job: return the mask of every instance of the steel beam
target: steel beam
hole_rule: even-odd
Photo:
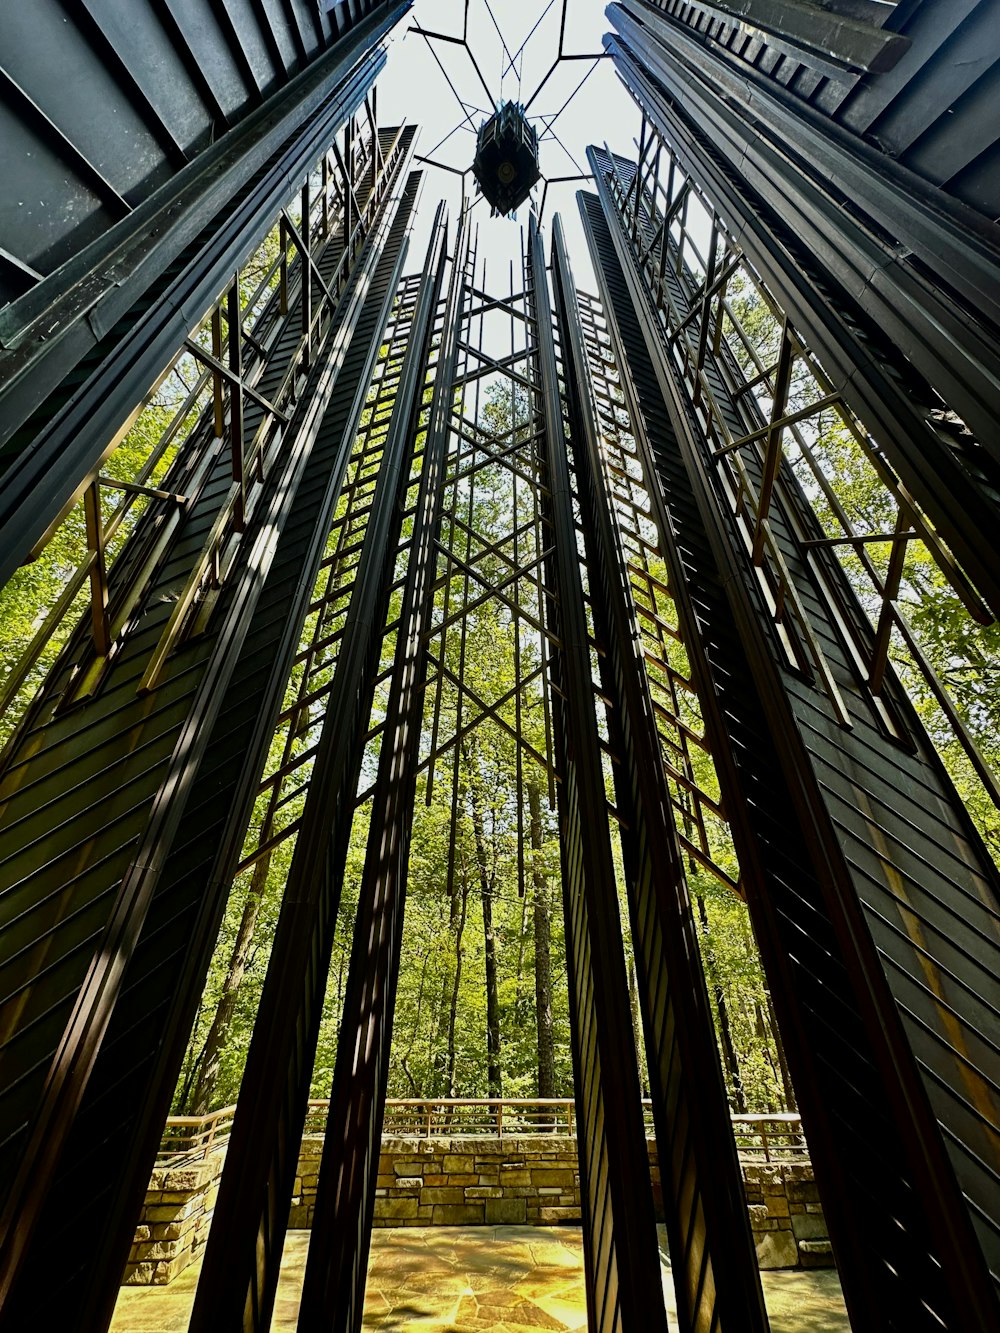
[[[360,1333],[364,1303],[393,1018],[400,959],[426,662],[426,640],[433,608],[437,529],[453,409],[453,382],[468,281],[469,227],[462,222],[456,242],[425,442],[392,673],[370,819],[371,830],[363,873],[321,1162],[298,1323],[299,1333]],[[420,365],[425,376],[426,354]]]
[[[229,683],[242,677],[239,700],[255,689],[263,718],[274,717],[287,676],[283,657],[294,651],[312,585],[281,592],[286,644],[275,638],[270,578],[285,587],[287,544],[294,550],[296,576],[309,577],[299,520],[314,523],[321,554],[339,484],[321,433],[326,412],[381,265],[395,273],[401,260],[402,228],[389,240],[405,195],[406,151],[397,156],[395,186],[384,202],[378,225],[349,282],[315,370],[248,534],[254,551],[224,587],[218,617],[191,651],[174,654],[164,680],[145,705],[134,688],[150,645],[148,630],[114,662],[109,688],[47,735],[39,773],[16,749],[12,757],[21,788],[49,781],[45,763],[68,747],[71,760],[59,763],[65,785],[42,800],[65,801],[64,830],[80,820],[79,793],[93,788],[104,796],[88,809],[87,845],[93,855],[52,892],[61,849],[54,846],[35,874],[38,901],[67,902],[68,939],[50,930],[46,944],[61,965],[54,978],[41,971],[28,998],[57,1019],[73,1005],[51,1072],[4,1211],[4,1274],[7,1287],[0,1327],[19,1327],[26,1300],[36,1309],[71,1305],[78,1328],[102,1328],[128,1251],[136,1208],[146,1185],[233,872],[219,869],[207,884],[191,881],[192,862],[221,850],[203,825],[207,815],[224,823],[231,813],[224,800],[242,781],[254,784],[271,736],[250,725],[237,733],[246,745],[247,769],[239,761],[220,783],[219,756],[231,738]],[[48,1282],[40,1293],[34,1273],[42,1254],[30,1235],[34,1217],[47,1238],[68,1224],[80,1193],[78,1182],[106,1154],[105,1189],[91,1184],[91,1214],[104,1220],[86,1233],[93,1252],[78,1238],[81,1261],[63,1284]],[[95,955],[83,991],[76,992],[68,965],[87,970],[72,923],[74,913],[88,912]],[[223,859],[237,855],[247,817],[245,792],[241,809],[222,840]],[[174,574],[199,548],[182,530],[172,555]],[[117,817],[123,797],[140,822],[133,843]],[[129,777],[130,754],[160,755],[144,775]],[[8,800],[6,838],[27,836]],[[162,603],[154,582],[151,603],[143,608],[156,622]],[[318,480],[320,494],[334,486],[319,514],[311,500]],[[264,625],[272,636],[269,661],[258,637]],[[106,919],[92,915],[102,901]],[[401,215],[406,224],[413,190]]]
[[[799,678],[777,652],[750,560],[710,459],[687,389],[667,350],[666,335],[636,263],[627,225],[618,221],[602,154],[592,154],[607,220],[585,207],[604,293],[644,398],[643,417],[653,445],[649,488],[658,480],[667,523],[661,535],[676,565],[675,587],[687,583],[702,604],[686,628],[754,920],[802,1109],[851,1315],[860,1328],[881,1327],[887,1311],[905,1309],[911,1327],[997,1328],[1000,1321],[984,1255],[995,1248],[996,1224],[989,1216],[997,1137],[992,1123],[989,1060],[974,1033],[996,1007],[995,985],[976,945],[956,939],[974,919],[976,938],[989,939],[998,919],[995,872],[930,747],[900,698],[916,746],[912,756],[889,744],[866,708],[822,599],[809,589],[780,506],[773,505],[769,521],[849,704],[849,727],[834,721],[831,698]],[[705,374],[718,399],[721,382],[708,357]],[[934,790],[934,819],[916,789]]]
[[[136,404],[285,202],[288,180],[304,174],[362,102],[386,57],[374,46],[409,6],[403,1],[365,19],[319,61],[192,163],[104,238],[82,252],[4,312],[0,334],[5,350],[0,356],[0,460],[4,481],[0,512],[0,581],[9,578],[99,459]]]
[[[336,668],[327,712],[273,943],[260,1006],[267,1021],[254,1029],[203,1270],[191,1319],[192,1333],[233,1326],[264,1333],[270,1325],[326,987],[358,777],[364,749],[415,436],[444,265],[446,218],[441,204],[433,228],[409,344]]]
[[[753,90],[754,119],[745,116],[745,82],[712,60],[689,34],[630,0],[628,11],[615,4],[613,18],[622,36],[609,39],[620,72],[646,112],[715,202],[751,259],[925,511],[929,514],[995,612],[1000,612],[1000,582],[986,534],[995,523],[998,450],[995,422],[1000,416],[1000,306],[996,299],[1000,236],[977,218],[946,218],[943,199],[925,198],[929,187],[886,179],[892,164],[793,101],[790,107],[769,89]],[[936,395],[966,423],[976,440],[942,429]],[[641,10],[650,27],[635,22]]]
[[[835,6],[820,7],[805,0],[711,0],[695,0],[696,6],[717,17],[734,19],[752,30],[775,35],[800,53],[800,58],[807,62],[814,52],[852,70],[877,71],[891,69],[910,45],[906,38],[877,24],[874,17],[884,18],[873,5],[870,18],[860,18],[857,12],[838,12]]]
[[[765,1330],[768,1325],[701,960],[697,932],[670,813],[671,806],[625,563],[604,478],[596,405],[590,387],[588,360],[561,219],[554,223],[554,287],[570,414],[570,428],[582,511],[595,629],[607,649],[602,676],[613,706],[610,716],[623,761],[614,768],[634,941],[661,1180],[680,1330]]]
[[[553,549],[547,577],[548,609],[551,615],[554,737],[559,790],[559,820],[576,1095],[589,1327],[595,1333],[666,1330],[647,1150],[642,1120],[637,1061],[630,1009],[590,652],[549,293],[542,239],[533,218],[529,234],[531,298],[537,334],[539,386],[545,425],[542,456],[547,476],[547,509]]]

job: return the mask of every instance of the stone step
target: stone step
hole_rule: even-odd
[[[799,1241],[799,1261],[802,1268],[830,1268],[835,1267],[832,1246],[828,1239],[813,1239]]]

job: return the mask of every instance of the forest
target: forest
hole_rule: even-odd
[[[562,898],[543,671],[540,513],[522,394],[496,378],[464,407],[471,427],[464,442],[456,432],[445,490],[439,571],[410,859],[401,974],[396,1002],[389,1097],[570,1097],[573,1093]],[[766,1112],[795,1107],[745,906],[733,890],[739,872],[724,826],[715,821],[715,856],[729,868],[725,883],[691,859],[688,880],[700,926],[705,967],[734,1111]],[[202,1114],[234,1101],[268,957],[268,947],[294,845],[292,836],[242,874],[235,887],[175,1100],[176,1113]],[[358,888],[369,830],[364,802],[355,817],[312,1091],[320,1099],[330,1090]],[[623,881],[621,911],[640,1064],[642,1040]],[[380,384],[391,378],[393,350],[386,346],[380,378],[370,394],[361,436],[380,415]],[[259,804],[246,845],[262,846],[267,809]],[[322,720],[322,707],[302,730],[301,747],[308,749]],[[697,751],[702,780],[714,785],[710,758]],[[293,824],[300,795],[284,809],[282,819]],[[684,667],[682,646],[671,640],[676,667]],[[272,763],[284,752],[285,736],[278,731]],[[698,726],[696,701],[690,702],[687,722]],[[666,569],[646,551],[662,583]],[[289,702],[301,684],[291,681]]]
[[[565,1097],[573,1094],[562,899],[545,699],[541,523],[522,406],[507,381],[497,379],[465,406],[468,429],[457,435],[448,474],[405,916],[404,957],[396,1004],[389,1097]],[[373,483],[402,348],[385,344],[331,534],[326,565],[289,687],[173,1104],[175,1114],[202,1114],[236,1102],[308,778],[308,755],[324,719],[334,656],[316,663],[313,647],[349,604],[349,578],[336,583],[337,555],[363,536],[349,510],[352,490]],[[697,699],[687,697],[679,725],[676,681],[687,673],[683,644],[663,633],[649,639],[651,692],[673,700],[674,723],[664,721],[664,757],[672,782],[706,978],[733,1112],[774,1112],[795,1106],[747,913],[738,893],[739,867],[721,819],[709,828],[710,856],[695,856],[684,783],[716,792],[710,756],[677,735],[699,733]],[[922,541],[911,541],[897,596],[924,657],[974,739],[986,766],[1000,767],[1000,640],[996,626],[977,625]],[[0,596],[0,655],[4,668],[1,742],[6,741],[86,607],[86,519],[82,500]],[[207,399],[189,356],[178,359],[102,467],[108,477],[170,487],[171,468]],[[899,505],[841,416],[829,411],[809,424],[805,444],[837,478],[838,503],[868,530],[891,530]],[[896,636],[890,646],[891,662],[995,858],[1000,854],[1000,825],[995,807],[909,647]],[[361,778],[313,1083],[314,1098],[329,1094],[368,824],[364,788],[378,751],[376,696],[370,750]],[[624,450],[615,475],[626,542],[628,513],[639,514],[632,550],[645,576],[634,588],[643,635],[672,618],[665,569],[648,539],[641,488],[620,409],[605,424],[610,449]],[[102,492],[110,564],[124,547],[146,502],[108,488]],[[740,322],[763,349],[774,335],[773,318],[752,285],[735,283],[731,300]],[[840,520],[793,443],[787,461],[829,532]],[[874,618],[879,610],[856,552],[840,557],[858,596]],[[638,1050],[642,1041],[623,887],[622,914]],[[273,237],[262,248],[256,277],[273,273]],[[752,366],[731,327],[725,337],[749,376]],[[244,275],[247,304],[268,298],[255,289],[252,264]],[[300,758],[294,783],[282,785],[290,756]],[[873,545],[870,559],[884,571],[888,553]]]

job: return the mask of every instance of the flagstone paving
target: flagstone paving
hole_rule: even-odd
[[[563,1333],[586,1333],[586,1314],[582,1280],[582,1233],[578,1227],[498,1227],[377,1229],[373,1236],[364,1318],[364,1330],[392,1333],[414,1330],[418,1333],[534,1333],[544,1329]],[[835,1271],[803,1272],[769,1272],[762,1275],[773,1333],[850,1333]],[[194,1264],[168,1287],[123,1287],[110,1333],[185,1333],[196,1286],[199,1265]],[[309,1232],[290,1231],[283,1258],[272,1333],[294,1333],[303,1270],[309,1243]],[[672,1316],[672,1284],[664,1255],[664,1289]]]

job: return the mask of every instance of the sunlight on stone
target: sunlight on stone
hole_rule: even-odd
[[[578,1227],[503,1227],[380,1229],[373,1233],[363,1327],[366,1331],[419,1330],[423,1333],[475,1333],[479,1330],[514,1333],[543,1329],[564,1333],[587,1333],[582,1232]],[[849,1333],[849,1325],[834,1270],[762,1273],[772,1333]],[[168,1287],[122,1288],[110,1333],[185,1333],[200,1265],[195,1263]],[[291,1231],[286,1244],[271,1333],[294,1333],[309,1232]],[[664,1229],[659,1228],[665,1292],[672,1331],[676,1328]]]

